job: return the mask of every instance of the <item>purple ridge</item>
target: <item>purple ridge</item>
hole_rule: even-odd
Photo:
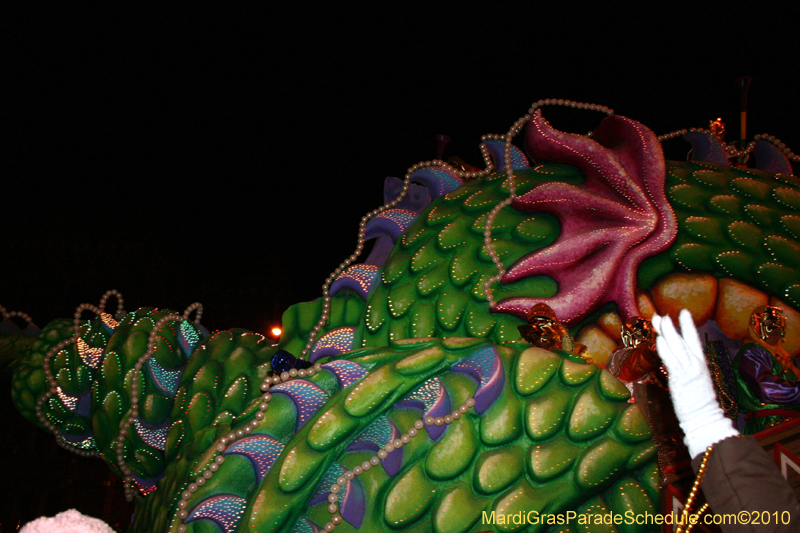
[[[309,381],[302,379],[295,379],[288,382],[281,383],[271,388],[270,392],[274,394],[284,394],[294,403],[297,411],[296,431],[298,431],[308,420],[328,399],[327,394],[317,385]]]
[[[424,210],[431,202],[431,197],[430,192],[427,188],[411,182],[406,193],[396,207],[402,209],[406,209],[418,213]],[[384,182],[384,204],[394,201],[400,195],[404,183],[401,179],[394,177],[387,177]]]
[[[144,443],[151,447],[161,451],[165,450],[166,439],[167,435],[168,427],[167,425],[155,428],[144,425],[139,419],[135,419],[134,422],[136,432]]]
[[[753,152],[756,162],[756,168],[775,174],[794,175],[790,161],[780,149],[770,142],[759,140],[754,144]]]
[[[460,187],[464,183],[462,179],[455,174],[446,170],[441,167],[426,167],[416,171],[411,175],[410,180],[421,184],[425,186],[429,189],[432,198],[438,198]]]
[[[377,452],[381,449],[388,443],[400,437],[398,429],[385,415],[377,419],[373,422],[358,436],[353,441],[347,448],[347,452],[353,452],[366,451]],[[382,464],[386,472],[390,477],[394,477],[400,469],[402,463],[403,453],[403,447],[388,453],[386,458],[382,460]]]
[[[417,213],[406,209],[391,208],[380,213],[368,221],[365,228],[364,240],[369,240],[384,235],[391,237],[392,242],[396,242],[400,235],[402,235],[416,218]]]
[[[474,395],[475,403],[474,409],[476,413],[483,413],[499,396],[505,383],[505,373],[501,360],[494,346],[485,346],[452,367],[450,371],[470,376],[478,382],[478,387]]]
[[[367,372],[365,368],[359,364],[352,361],[342,359],[323,364],[322,368],[331,371],[337,379],[341,388],[345,388],[362,378]]]
[[[169,397],[174,397],[177,391],[182,371],[182,369],[173,370],[167,369],[160,365],[155,356],[151,356],[146,363],[152,381],[156,388],[163,394]]]
[[[193,352],[198,343],[200,342],[201,338],[198,332],[188,320],[182,320],[178,329],[178,336],[179,344],[181,347],[185,358],[188,358]]]
[[[513,201],[513,206],[521,211],[550,213],[560,221],[560,235],[553,244],[523,257],[509,268],[502,281],[506,284],[535,275],[550,275],[558,284],[558,293],[552,298],[513,297],[500,302],[494,310],[511,314],[525,319],[530,308],[538,302],[548,303],[562,322],[571,326],[606,302],[615,302],[625,320],[641,314],[635,299],[638,267],[644,259],[668,249],[677,234],[677,221],[664,192],[665,164],[660,145],[651,131],[635,121],[615,115],[603,119],[593,138],[559,132],[548,125],[538,109],[527,126],[526,147],[534,159],[575,165],[586,174],[585,183],[578,185],[556,182],[543,183]]]
[[[506,172],[504,150],[505,142],[497,140],[490,140],[482,143],[490,154],[496,172]],[[530,168],[529,161],[522,151],[515,146],[511,144],[511,165],[513,170],[518,170]]]
[[[237,526],[239,521],[243,515],[247,505],[247,501],[243,498],[232,494],[219,494],[205,499],[201,501],[194,507],[185,520],[185,524],[201,519],[208,519],[215,523],[222,529],[224,533],[233,533]]]
[[[361,299],[366,301],[368,295],[378,277],[379,266],[372,264],[359,264],[351,266],[339,275],[331,285],[329,290],[331,297],[345,290],[350,290],[358,295]]]
[[[256,484],[259,485],[285,447],[283,443],[267,435],[251,435],[240,439],[226,449],[224,455],[236,454],[245,456],[251,462],[255,472],[256,480]]]
[[[692,155],[692,160],[719,164],[730,168],[730,163],[727,157],[724,145],[714,134],[706,131],[692,131],[683,135],[684,139],[691,144],[693,152]]]
[[[413,408],[423,410],[423,418],[428,416],[437,417],[443,417],[451,412],[451,404],[449,395],[439,377],[434,377],[427,380],[397,403],[394,407],[401,408]],[[434,425],[426,425],[425,427],[431,439],[435,441],[439,439],[446,429],[447,425],[438,426]]]

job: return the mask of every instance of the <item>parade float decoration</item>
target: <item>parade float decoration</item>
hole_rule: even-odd
[[[127,495],[138,499],[131,531],[157,532],[476,531],[548,530],[547,515],[571,512],[584,520],[581,531],[607,530],[592,520],[610,513],[658,513],[661,477],[650,429],[627,388],[603,367],[619,347],[621,324],[635,316],[670,315],[688,307],[702,332],[734,349],[746,338],[751,309],[769,303],[783,308],[787,320],[786,351],[793,357],[800,353],[800,276],[800,184],[787,159],[797,159],[777,140],[766,136],[736,151],[708,130],[680,131],[658,138],[649,129],[602,106],[562,100],[538,101],[505,135],[487,135],[481,142],[485,170],[433,160],[412,166],[403,180],[386,178],[385,204],[361,218],[356,249],[325,281],[321,299],[292,306],[284,313],[280,343],[274,344],[258,333],[237,329],[209,333],[199,323],[201,307],[193,304],[183,313],[153,307],[125,313],[119,293],[106,293],[99,306],[81,305],[72,320],[55,320],[35,336],[7,332],[3,346],[18,353],[12,392],[15,404],[28,419],[54,434],[61,445],[81,454],[99,456],[124,479]],[[585,349],[583,354],[533,347],[519,336],[530,308],[545,302]],[[546,122],[541,107],[563,105],[608,115],[590,136],[562,133]],[[665,162],[659,142],[680,136],[693,143],[693,162]],[[626,532],[658,529],[652,524],[625,526]],[[110,295],[120,299],[116,313],[105,309]],[[739,164],[750,154],[755,155],[756,169]],[[511,142],[524,130],[522,147]]]

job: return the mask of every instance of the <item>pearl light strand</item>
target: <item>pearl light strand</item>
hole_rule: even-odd
[[[278,384],[300,378],[310,377],[322,370],[321,364],[317,363],[308,369],[291,369],[278,375],[266,377],[259,387],[263,394],[252,403],[260,402],[253,419],[242,427],[219,438],[213,445],[216,452],[196,480],[187,484],[181,492],[177,506],[178,510],[175,516],[180,522],[176,529],[177,533],[185,533],[187,529],[185,521],[188,515],[189,502],[200,487],[210,480],[225,461],[224,452],[238,440],[254,432],[265,418],[272,396],[269,390]],[[452,424],[468,412],[475,404],[474,398],[468,398],[464,403],[451,413],[442,417],[427,416],[414,422],[405,434],[389,442],[373,456],[342,476],[330,487],[328,511],[332,516],[331,521],[325,524],[324,531],[331,532],[344,520],[338,513],[338,494],[347,482],[361,475],[373,467],[381,465],[381,461],[390,453],[408,443],[422,431],[425,425],[435,425],[439,427]]]
[[[199,302],[194,302],[180,315],[173,313],[160,318],[155,324],[148,337],[147,349],[143,355],[139,357],[134,366],[135,373],[131,377],[130,404],[130,410],[128,418],[121,424],[117,438],[115,448],[117,465],[124,476],[123,481],[126,499],[131,502],[138,492],[136,488],[131,469],[127,465],[124,456],[124,445],[127,432],[139,416],[139,375],[148,359],[152,357],[156,349],[156,339],[161,329],[167,322],[174,321],[181,322],[188,319],[192,312],[197,311],[194,324],[198,325],[204,308]]]
[[[507,272],[494,248],[491,235],[492,225],[498,213],[504,208],[512,203],[517,196],[511,159],[513,138],[521,132],[525,125],[529,122],[536,110],[544,106],[555,105],[601,112],[609,115],[613,115],[613,109],[600,105],[561,99],[542,99],[532,104],[527,114],[517,120],[503,137],[492,136],[494,140],[504,140],[503,156],[509,192],[509,196],[494,206],[487,217],[484,229],[484,245],[486,250],[497,270],[497,274],[485,280],[483,284],[483,291],[490,308],[495,308],[496,304],[491,288],[492,284],[500,282]]]
[[[16,317],[23,319],[29,325],[32,321],[31,317],[26,313],[19,311],[7,311],[5,307],[0,306],[0,314],[2,314],[3,319],[10,319]]]
[[[75,343],[80,336],[81,318],[83,311],[90,310],[99,316],[104,312],[107,301],[110,296],[116,296],[118,303],[117,316],[124,315],[124,300],[120,292],[116,290],[110,290],[104,293],[100,300],[99,307],[87,303],[79,305],[76,309],[73,320],[73,335],[70,339],[60,342],[46,353],[42,365],[48,387],[47,391],[37,399],[34,409],[35,415],[45,428],[55,435],[57,443],[62,447],[82,456],[98,456],[99,452],[95,451],[78,449],[66,442],[59,432],[55,425],[48,420],[44,413],[44,404],[58,392],[58,384],[52,373],[50,362],[53,357],[68,346]]]

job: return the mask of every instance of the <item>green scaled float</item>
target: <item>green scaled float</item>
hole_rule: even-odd
[[[787,312],[789,328],[798,328],[800,185],[778,144],[764,139],[750,148],[766,171],[734,166],[709,133],[686,132],[702,162],[665,163],[658,139],[649,129],[602,106],[559,100],[538,101],[505,135],[483,137],[484,171],[433,161],[413,166],[403,180],[387,178],[384,205],[362,218],[356,251],[327,278],[321,299],[293,306],[283,314],[283,335],[276,346],[257,333],[234,329],[210,335],[199,323],[200,307],[195,303],[182,313],[144,307],[132,313],[104,311],[108,293],[98,307],[82,305],[73,321],[54,321],[32,341],[20,342],[16,333],[5,334],[3,349],[18,353],[12,393],[19,411],[75,452],[101,456],[124,480],[129,497],[139,496],[131,532],[364,532],[656,531],[653,524],[596,524],[604,515],[659,513],[660,480],[650,428],[624,385],[602,367],[619,342],[618,324],[634,316],[689,308],[699,325],[735,344],[741,319],[733,310],[736,298],[777,299]],[[517,331],[530,307],[545,301],[589,350],[595,365],[567,352],[555,353],[528,345]],[[552,103],[608,114],[590,138],[556,131],[543,117],[540,108]],[[573,520],[556,526],[541,517],[560,514]],[[356,264],[368,240],[373,242],[368,258]],[[511,141],[525,129],[524,151]],[[301,356],[309,365],[293,364],[286,352]],[[80,320],[87,309],[97,318]],[[674,290],[688,284],[695,292]]]

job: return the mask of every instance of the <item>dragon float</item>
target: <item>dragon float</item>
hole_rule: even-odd
[[[800,300],[800,181],[792,175],[789,159],[798,159],[776,139],[764,136],[738,152],[707,130],[678,131],[659,138],[646,127],[598,105],[542,99],[505,134],[483,137],[484,170],[434,160],[412,166],[404,179],[386,178],[384,204],[361,219],[356,250],[326,279],[321,299],[292,306],[283,315],[283,334],[276,345],[257,333],[239,329],[209,333],[199,323],[201,308],[195,304],[182,313],[154,307],[125,313],[119,293],[108,292],[98,306],[82,304],[72,320],[55,320],[34,337],[18,331],[4,334],[5,348],[18,354],[11,395],[21,413],[76,453],[100,456],[124,480],[127,496],[138,498],[131,531],[180,533],[392,531],[452,533],[486,531],[608,531],[603,515],[659,512],[660,475],[650,428],[626,387],[603,367],[619,344],[621,323],[634,316],[675,315],[685,306],[708,335],[733,345],[745,337],[750,311],[758,305],[780,305],[788,317],[787,351],[797,356]],[[588,349],[591,361],[567,352],[532,347],[519,337],[528,309],[544,301]],[[552,128],[541,112],[546,105],[562,105],[608,114],[589,137],[565,133]],[[679,135],[694,144],[694,161],[666,162],[659,142]],[[553,526],[547,517],[572,512],[573,523]],[[616,525],[620,531],[648,531],[657,525]],[[105,309],[111,295],[121,300],[116,313]],[[735,164],[753,153],[758,168]],[[523,149],[511,142],[524,130]],[[292,353],[309,363],[296,365]]]

